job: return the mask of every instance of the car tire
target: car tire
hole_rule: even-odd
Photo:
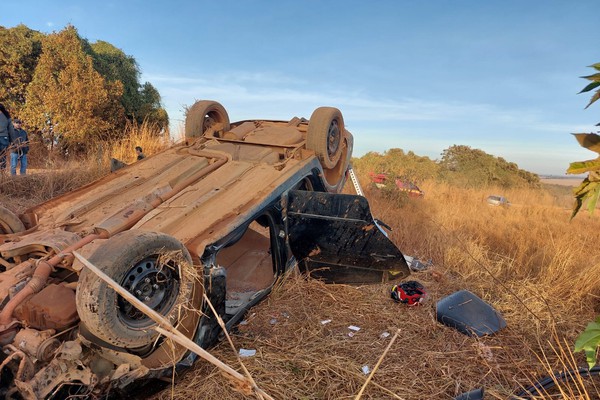
[[[189,305],[193,296],[194,279],[183,271],[184,265],[192,266],[190,252],[176,239],[166,234],[131,230],[120,233],[102,243],[89,258],[90,262],[135,296],[174,324]],[[153,328],[156,323],[121,297],[105,282],[89,269],[84,269],[81,273],[76,293],[77,311],[82,322],[91,334],[105,342],[121,348],[134,349],[149,345],[155,340],[158,334]]]
[[[339,109],[331,107],[319,107],[311,115],[308,126],[306,148],[314,151],[324,169],[332,169],[337,165],[342,153],[344,130],[344,123],[341,111]]]
[[[213,131],[213,136],[220,137],[218,132],[227,132],[230,128],[230,122],[228,114],[224,107],[220,103],[209,100],[198,101],[187,110],[185,124],[185,138],[192,138],[205,136],[212,126],[219,123],[222,124],[222,128],[214,132]]]
[[[25,231],[25,227],[22,221],[11,211],[1,206],[0,207],[0,234],[8,234],[17,233]]]

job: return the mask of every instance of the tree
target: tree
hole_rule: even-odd
[[[86,47],[87,51],[93,58],[95,69],[111,82],[120,81],[123,85],[123,94],[121,98],[121,103],[128,119],[140,123],[145,120],[157,124],[163,129],[168,129],[168,115],[161,105],[161,97],[158,91],[148,81],[141,86],[139,82],[140,74],[139,66],[133,57],[127,55],[121,50],[106,41],[99,41]]]
[[[19,115],[25,103],[27,85],[31,82],[41,51],[41,41],[44,35],[21,24],[16,27],[8,29],[0,26],[0,100],[14,115]]]
[[[50,136],[51,143],[59,142],[63,145],[70,146],[78,144],[84,146],[91,144],[95,140],[104,140],[117,137],[121,134],[124,126],[124,112],[119,100],[124,90],[121,81],[108,82],[94,69],[91,57],[83,51],[84,43],[73,26],[67,26],[64,30],[48,35],[42,42],[42,52],[31,82],[28,86],[26,96],[26,105],[24,111],[29,126]]]
[[[491,185],[505,187],[539,187],[540,183],[537,175],[527,171],[518,168],[517,164],[507,161],[501,157],[496,157],[478,149],[473,149],[468,146],[462,145],[454,145],[443,151],[441,160],[439,163],[441,168],[440,173],[440,177],[444,180],[468,187],[485,187]]]
[[[427,157],[418,156],[413,152],[409,150],[406,154],[403,149],[393,148],[386,151],[382,154],[375,152],[369,152],[359,159],[353,160],[353,164],[359,169],[377,173],[387,173],[401,178],[408,181],[416,183],[435,177],[437,175],[438,167],[435,162]]]
[[[140,91],[141,103],[139,114],[142,119],[147,119],[150,123],[154,123],[164,129],[168,129],[169,120],[167,112],[161,106],[161,96],[156,88],[148,82],[145,82]]]
[[[106,80],[113,82],[120,81],[123,86],[123,93],[121,99],[121,103],[128,118],[132,119],[137,115],[141,105],[141,100],[139,94],[139,68],[137,63],[133,57],[127,55],[121,50],[109,43],[104,41],[98,41],[95,43],[84,47],[85,51],[92,56],[94,67]]]
[[[598,199],[600,195],[600,156],[596,159],[571,163],[566,173],[577,174],[588,172],[588,175],[574,191],[575,201],[571,218],[574,218],[582,207],[583,203],[587,201],[588,210],[591,214],[595,210]],[[595,321],[589,323],[586,328],[577,339],[575,344],[574,351],[584,351],[586,355],[586,359],[590,369],[596,364],[596,358],[597,350],[600,345],[600,317],[597,317]],[[574,135],[581,146],[597,153],[600,153],[600,135],[593,133],[586,134],[581,133]],[[592,75],[581,77],[591,81],[580,93],[585,93],[600,87],[600,73],[598,72]],[[586,109],[600,98],[600,89],[597,89],[587,105]],[[600,71],[600,63],[591,65],[596,71]]]

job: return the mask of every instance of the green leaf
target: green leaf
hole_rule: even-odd
[[[590,133],[579,133],[573,134],[576,138],[576,139],[582,147],[600,154],[600,137],[598,134]]]
[[[570,163],[568,170],[566,172],[569,174],[580,174],[591,171],[596,171],[600,170],[600,158],[592,160],[574,162]]]
[[[579,336],[576,340],[574,350],[575,352],[584,351],[586,355],[586,360],[588,364],[590,369],[596,364],[596,351],[599,344],[600,346],[600,316],[594,322],[590,322],[585,329]]]
[[[588,211],[589,209],[591,214],[595,208],[600,192],[600,182],[596,181],[591,181],[586,177],[578,187],[573,189],[573,192],[575,197],[575,201],[571,215],[571,219],[573,219],[579,211],[585,201],[589,201],[588,206]]]
[[[590,101],[586,107],[584,108],[586,109],[597,100],[600,98],[600,91],[597,91],[592,97],[590,100]]]
[[[587,67],[589,67],[594,68],[598,70],[600,70],[600,63],[597,63],[593,64]]]
[[[578,94],[584,93],[596,88],[596,87],[600,86],[600,81],[594,81],[586,86],[585,88],[581,90]]]
[[[575,188],[573,188],[573,192],[574,196],[579,197],[590,191],[594,187],[590,187],[591,181],[590,183],[589,179],[585,178],[579,186]]]
[[[600,80],[600,73],[596,73],[596,74],[586,76],[582,76],[581,78],[589,80],[596,81]]]
[[[587,193],[586,197],[588,198],[588,213],[593,214],[596,207],[597,202],[600,195],[600,185],[596,183],[596,187],[592,190]]]
[[[575,200],[570,218],[571,220],[576,216],[580,209],[583,203],[582,199],[578,197],[576,197]]]

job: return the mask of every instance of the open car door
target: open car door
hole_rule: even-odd
[[[411,273],[402,253],[388,238],[373,218],[367,199],[362,196],[309,191],[289,190],[287,201],[287,224],[289,243],[294,256],[298,259],[300,268],[308,272],[314,277],[333,283],[377,283],[406,277]]]

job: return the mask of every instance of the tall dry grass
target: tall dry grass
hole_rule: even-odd
[[[147,156],[157,153],[167,148],[173,144],[168,132],[161,132],[160,128],[155,124],[146,121],[141,124],[131,123],[126,128],[124,138],[118,142],[110,144],[104,158],[106,161],[106,156],[120,160],[126,163],[131,163],[136,161],[137,155],[135,151],[136,146],[142,147],[144,154]]]
[[[600,254],[596,249],[600,239],[600,215],[583,212],[570,221],[570,203],[544,190],[488,188],[484,190],[464,189],[436,182],[426,182],[421,187],[427,192],[425,198],[411,202],[401,209],[390,208],[388,202],[379,200],[377,193],[370,192],[374,211],[395,228],[390,236],[406,254],[413,254],[425,259],[431,259],[435,265],[442,267],[445,275],[455,277],[452,281],[477,293],[500,310],[510,323],[521,325],[523,340],[521,345],[531,349],[532,354],[545,360],[539,368],[563,370],[568,365],[586,366],[582,353],[574,356],[568,351],[576,337],[600,309]],[[509,208],[489,206],[485,200],[489,194],[504,194],[513,204]],[[580,393],[566,398],[600,398],[600,391],[589,397]],[[459,288],[451,283],[443,292],[451,292]],[[563,349],[558,354],[556,348]]]
[[[285,280],[268,298],[249,313],[246,324],[237,328],[233,336],[235,346],[257,350],[257,356],[244,361],[259,387],[278,399],[353,399],[367,378],[360,370],[366,365],[372,368],[389,342],[380,334],[400,330],[400,334],[361,398],[376,399],[452,399],[458,394],[482,387],[486,389],[486,399],[508,399],[554,372],[586,366],[584,355],[571,353],[575,339],[600,309],[600,255],[595,249],[600,238],[600,218],[583,213],[570,222],[569,204],[542,190],[460,189],[447,184],[424,182],[420,187],[427,193],[423,199],[393,198],[369,188],[367,174],[360,176],[374,215],[394,228],[389,235],[405,254],[432,261],[433,267],[425,272],[412,274],[411,278],[424,284],[431,298],[424,306],[409,308],[390,301],[388,284],[364,286],[325,285],[317,281],[295,277]],[[468,337],[435,321],[435,302],[461,289],[472,291],[502,313],[509,326],[494,335],[480,338]],[[208,399],[241,399],[210,364],[199,362],[196,367],[172,388],[155,397],[159,399],[183,399],[198,396]],[[598,381],[575,378],[569,382],[558,382],[557,386],[531,398],[542,399],[600,399]],[[220,344],[210,352],[236,367],[237,361],[228,345]],[[504,194],[514,203],[508,208],[489,206],[485,200],[489,194]],[[348,336],[348,325],[359,325],[362,330],[352,337]],[[331,319],[330,323],[324,326],[321,321]]]
[[[548,301],[555,307],[581,307],[594,302],[600,292],[600,254],[595,250],[600,237],[600,219],[598,214],[590,215],[584,212],[571,221],[570,210],[554,204],[554,200],[544,191],[529,189],[506,190],[501,192],[511,200],[512,206],[507,208],[490,206],[484,201],[488,195],[497,192],[492,190],[459,189],[445,184],[431,182],[424,185],[427,194],[423,201],[410,203],[403,209],[388,209],[381,218],[385,220],[387,211],[389,218],[396,219],[397,225],[391,237],[406,252],[433,259],[437,263],[486,289],[493,288],[499,284],[512,285],[526,299],[538,292],[545,300],[538,305],[541,313]],[[511,293],[506,293],[506,300],[510,301]]]

